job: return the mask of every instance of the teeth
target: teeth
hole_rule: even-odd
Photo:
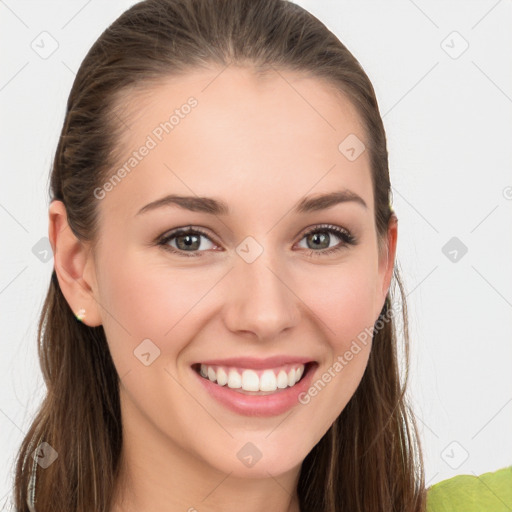
[[[244,370],[242,374],[242,389],[248,391],[259,391],[259,378],[256,372],[252,370]]]
[[[227,385],[229,388],[255,392],[260,391],[267,392],[271,392],[293,386],[300,380],[304,372],[304,365],[287,365],[278,370],[267,369],[262,371],[258,371],[250,369],[242,369],[228,368],[217,366],[209,366],[201,363],[200,370],[201,376],[221,386]]]
[[[217,378],[217,382],[220,386],[224,386],[228,381],[228,375],[222,368],[218,368],[217,373],[216,371]]]
[[[228,381],[227,383],[229,388],[241,388],[242,386],[242,378],[239,373],[235,370],[231,369],[228,374]]]
[[[283,389],[287,387],[288,385],[288,377],[287,373],[283,370],[282,370],[278,373],[277,378],[277,387]]]
[[[264,391],[275,391],[277,386],[277,381],[275,373],[271,370],[265,370],[262,375],[260,379],[259,390]]]

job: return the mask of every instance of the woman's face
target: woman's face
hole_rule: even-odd
[[[120,381],[125,446],[139,445],[147,457],[157,460],[169,450],[232,475],[263,477],[285,473],[298,467],[350,400],[366,368],[372,337],[361,343],[361,334],[372,328],[383,305],[392,271],[396,238],[391,237],[390,253],[379,257],[374,220],[374,202],[366,137],[353,105],[316,79],[281,71],[257,78],[247,69],[229,67],[223,71],[198,71],[152,87],[148,92],[131,96],[115,114],[127,128],[122,142],[123,156],[112,171],[113,178],[96,193],[100,224],[99,245],[93,257],[92,289]],[[323,195],[336,193],[348,200],[310,202]],[[171,236],[173,231],[190,227],[191,233]],[[169,196],[183,196],[189,199],[164,200]]]

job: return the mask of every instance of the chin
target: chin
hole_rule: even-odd
[[[303,451],[297,448],[304,445],[304,439],[294,440],[288,435],[288,443],[284,443],[281,436],[275,435],[275,439],[265,439],[269,432],[265,432],[257,441],[254,436],[248,435],[238,439],[224,445],[224,450],[220,453],[210,453],[208,457],[203,459],[216,469],[235,478],[250,478],[259,479],[279,476],[295,469],[300,466],[312,447]]]

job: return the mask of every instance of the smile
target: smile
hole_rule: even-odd
[[[249,392],[274,392],[280,389],[285,389],[293,386],[300,381],[305,369],[305,364],[289,364],[274,368],[260,370],[201,364],[200,367],[200,375],[205,378],[218,385]]]
[[[295,407],[302,406],[298,397],[307,390],[310,385],[318,367],[318,363],[309,359],[284,357],[280,356],[261,360],[250,358],[238,358],[206,361],[192,365],[193,372],[197,377],[201,388],[206,391],[206,395],[212,398],[220,405],[238,414],[246,416],[276,416],[284,413]]]

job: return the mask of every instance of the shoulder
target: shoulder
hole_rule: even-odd
[[[493,472],[489,472],[478,476],[464,474],[436,483],[427,489],[427,512],[507,512],[512,510],[512,465]]]

